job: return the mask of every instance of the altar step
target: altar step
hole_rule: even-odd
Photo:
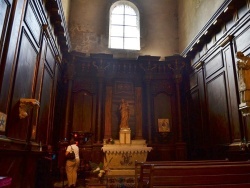
[[[126,175],[128,176],[122,175],[108,175],[107,178],[107,188],[135,188],[135,176],[131,175]]]
[[[108,176],[134,176],[135,174],[135,170],[131,169],[118,169],[120,170],[116,169],[115,170],[111,170],[108,172]]]

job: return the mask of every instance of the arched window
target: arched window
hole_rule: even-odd
[[[140,49],[140,29],[139,12],[136,6],[132,3],[128,1],[126,1],[120,0],[122,1],[118,1],[112,5],[110,9],[109,26],[109,48],[116,49],[141,50]]]

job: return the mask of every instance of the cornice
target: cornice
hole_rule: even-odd
[[[215,13],[207,23],[188,46],[184,50],[181,54],[181,56],[185,57],[185,58],[193,55],[197,51],[201,49],[211,38],[211,37],[215,35],[218,29],[226,22],[229,17],[234,17],[235,10],[237,10],[242,4],[246,4],[247,1],[229,0],[225,0],[225,1],[221,6]]]

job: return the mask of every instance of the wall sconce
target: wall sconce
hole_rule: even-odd
[[[39,102],[35,99],[22,98],[20,99],[19,112],[19,118],[22,119],[26,118],[28,115],[28,111],[32,108],[36,106],[40,107],[38,106],[40,105]]]

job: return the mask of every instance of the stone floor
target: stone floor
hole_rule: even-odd
[[[67,180],[63,181],[58,181],[54,183],[54,188],[66,188],[67,186],[67,182],[68,184]],[[86,187],[86,183],[83,181],[85,180],[79,179],[77,181],[77,188],[85,188]]]
[[[135,188],[134,176],[111,176],[109,177],[101,183],[95,178],[85,179],[78,179],[77,182],[77,188]],[[54,183],[54,188],[66,188],[67,186],[67,180],[63,181],[65,182],[59,181]]]

